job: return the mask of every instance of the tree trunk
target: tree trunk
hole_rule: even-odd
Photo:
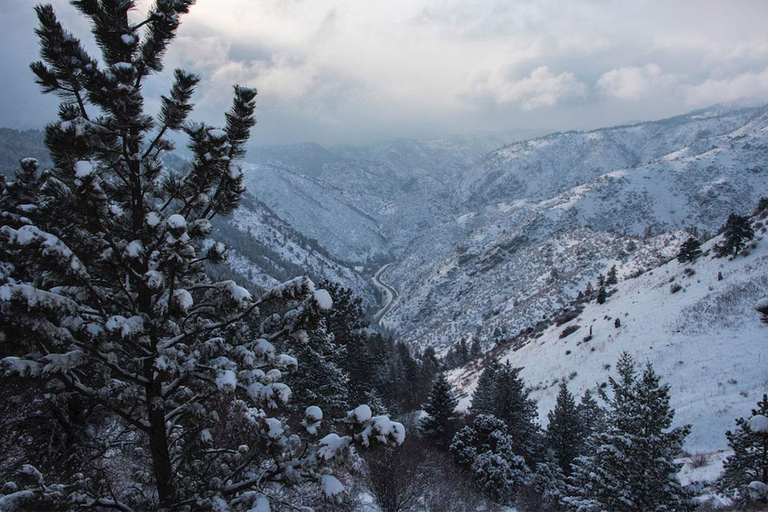
[[[175,486],[173,480],[173,473],[168,446],[165,423],[165,414],[162,408],[153,407],[153,399],[159,396],[148,387],[147,393],[149,412],[148,417],[150,425],[149,438],[153,468],[161,508],[169,508],[175,500]]]

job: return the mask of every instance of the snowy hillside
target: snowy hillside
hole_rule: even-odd
[[[761,222],[752,246],[734,259],[716,259],[706,253],[720,237],[703,245],[705,254],[692,264],[685,265],[673,260],[632,279],[627,268],[620,268],[620,281],[604,304],[589,303],[578,317],[559,326],[553,325],[522,345],[500,352],[500,359],[525,368],[520,374],[532,390],[531,397],[538,402],[541,423],[546,426],[546,414],[554,405],[559,382],[566,381],[575,396],[605,383],[621,352],[627,351],[640,363],[649,362],[671,387],[672,405],[678,411],[674,423],[694,426],[685,448],[691,453],[719,451],[727,447],[725,431],[733,427],[735,418],[747,415],[754,404],[768,389],[768,325],[764,324],[753,305],[768,294],[768,238]],[[467,408],[479,373],[477,369],[453,371],[452,379],[466,394],[459,407]],[[563,337],[564,330],[579,329]]]
[[[669,258],[682,229],[693,228],[713,234],[731,212],[746,213],[768,192],[764,171],[768,156],[768,117],[765,112],[740,111],[726,118],[686,116],[679,123],[659,122],[679,141],[682,133],[694,133],[691,123],[731,128],[738,122],[745,122],[729,132],[701,140],[633,167],[614,169],[557,194],[539,200],[528,198],[496,203],[456,216],[415,240],[387,275],[400,294],[384,321],[411,342],[445,347],[468,335],[489,343],[535,325],[541,317],[550,315],[589,281],[616,263],[643,269]],[[634,127],[613,129],[622,135],[626,130],[656,132],[662,129],[652,122]],[[552,137],[589,139],[595,132],[580,134],[565,134],[539,139],[551,143]],[[651,137],[637,139],[647,147]],[[657,140],[653,147],[669,147]],[[540,161],[548,161],[544,152]]]

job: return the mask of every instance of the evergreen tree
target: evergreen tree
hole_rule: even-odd
[[[373,392],[374,382],[372,371],[375,361],[364,330],[368,327],[360,298],[353,296],[353,292],[337,283],[326,280],[321,282],[320,286],[327,290],[333,299],[334,307],[325,319],[327,332],[333,336],[333,343],[344,350],[338,358],[338,364],[348,377],[349,399],[351,403],[367,403],[367,397]]]
[[[722,229],[723,240],[715,246],[715,249],[717,257],[724,257],[730,255],[737,255],[744,245],[746,240],[750,240],[754,238],[754,231],[751,225],[748,217],[731,213]]]
[[[480,376],[475,390],[473,394],[469,410],[470,415],[476,415],[486,413],[490,413],[494,410],[495,396],[495,376],[501,367],[497,360],[492,360],[485,368],[483,372]]]
[[[479,339],[475,339],[472,343],[470,353],[470,359],[477,359],[483,355],[481,344]],[[497,337],[501,337],[501,333],[499,333]]]
[[[344,413],[350,408],[348,383],[349,377],[340,366],[339,362],[344,359],[345,347],[339,347],[334,341],[333,336],[326,333],[324,320],[317,328],[309,333],[309,343],[287,343],[284,350],[301,362],[300,371],[290,372],[284,380],[292,391],[291,400],[287,407],[296,413],[303,413],[308,407],[315,406],[320,407],[324,415],[331,418],[343,418]]]
[[[523,510],[547,511],[551,512],[564,510],[563,500],[567,494],[566,476],[562,472],[561,467],[554,454],[551,450],[547,450],[544,459],[536,464],[535,469],[528,479],[526,493],[520,504]]]
[[[647,365],[642,375],[638,376],[634,368],[634,360],[624,352],[617,365],[619,380],[609,379],[612,395],[608,400],[610,407],[606,431],[595,434],[590,442],[595,448],[593,453],[577,459],[569,488],[569,495],[565,500],[573,510],[586,511],[629,512],[672,510],[679,511],[692,510],[693,506],[688,492],[680,484],[676,475],[682,465],[673,461],[680,453],[683,442],[689,431],[689,426],[669,430],[674,414],[669,405],[669,385],[661,385],[651,365]]]
[[[603,274],[599,274],[596,280],[596,286],[599,290],[599,288],[604,288],[606,285],[606,279],[604,275]]]
[[[206,275],[206,266],[221,262],[227,254],[222,243],[206,243],[214,217],[233,213],[244,191],[242,173],[235,163],[243,154],[254,120],[256,90],[235,86],[233,104],[222,130],[187,121],[198,76],[177,69],[169,96],[162,97],[157,118],[145,114],[142,93],[147,77],[162,70],[162,56],[194,0],[158,0],[144,21],[132,23],[128,14],[136,8],[134,0],[76,0],[71,3],[90,20],[101,59],[89,57],[79,39],[62,27],[50,5],[36,7],[42,61],[31,65],[43,92],[60,95],[59,120],[46,127],[46,140],[55,168],[40,173],[36,160],[24,160],[18,180],[2,184],[0,199],[0,314],[4,339],[3,374],[30,379],[39,396],[75,397],[88,408],[98,404],[101,419],[113,428],[88,431],[105,448],[97,458],[69,473],[70,480],[54,486],[30,465],[21,468],[35,480],[12,498],[0,497],[8,508],[221,509],[232,507],[266,509],[266,487],[280,488],[290,483],[318,482],[325,496],[336,501],[343,486],[328,471],[344,461],[351,443],[403,442],[403,425],[367,413],[349,416],[350,436],[317,439],[312,435],[323,414],[318,407],[307,408],[303,422],[273,412],[291,398],[282,374],[296,367],[295,357],[276,353],[275,344],[307,341],[307,334],[333,305],[328,293],[301,276],[256,297],[232,281],[215,282]],[[174,148],[166,133],[181,130],[189,136],[193,162],[181,175],[163,170],[162,154]],[[126,440],[138,450],[128,465],[110,460],[110,452]],[[290,429],[302,422],[306,431]]]
[[[470,469],[479,486],[495,500],[508,504],[526,481],[530,472],[524,458],[515,452],[514,440],[506,423],[492,415],[480,414],[474,418],[472,423],[457,432],[450,447],[451,452],[453,452],[456,463]]]
[[[537,412],[535,402],[528,397],[529,393],[519,375],[522,368],[514,368],[508,363],[501,364],[493,363],[486,368],[479,380],[469,412],[473,415],[483,414],[492,415],[501,420],[507,425],[515,440],[514,447],[516,453],[523,454],[531,464],[540,450],[539,429],[535,422]]]
[[[599,304],[604,304],[607,298],[607,292],[605,286],[600,286],[597,293],[596,302]]]
[[[755,489],[761,486],[752,484],[758,482],[768,486],[768,395],[764,394],[762,400],[757,403],[757,409],[752,409],[752,415],[750,419],[740,418],[736,420],[736,430],[726,432],[729,447],[734,453],[724,462],[724,472],[718,484],[721,490],[732,493],[736,490],[742,501],[746,501],[754,491],[750,494],[750,483]],[[768,500],[768,496],[763,496],[763,501]]]
[[[591,282],[588,282],[586,286],[584,291],[584,295],[587,300],[591,300],[594,296],[594,290],[593,286]]]
[[[561,383],[555,406],[553,410],[549,412],[548,417],[549,423],[546,434],[547,445],[549,449],[553,451],[562,472],[566,475],[571,474],[571,464],[580,453],[584,438],[580,415],[577,410],[576,404],[565,383]]]
[[[432,388],[428,397],[427,402],[423,407],[426,415],[421,421],[419,426],[423,435],[436,445],[441,446],[449,446],[453,432],[451,425],[451,421],[454,416],[454,411],[458,403],[450,384],[441,372],[433,381]]]
[[[597,402],[592,395],[592,393],[588,388],[585,392],[577,408],[577,412],[582,431],[584,444],[581,456],[587,449],[587,445],[594,435],[604,431],[606,426],[606,412]]]
[[[610,269],[608,273],[605,281],[605,285],[607,286],[616,285],[618,282],[618,278],[616,265],[613,265]]]
[[[695,238],[689,237],[682,245],[677,255],[677,259],[680,263],[695,262],[702,253],[701,246],[701,242]]]

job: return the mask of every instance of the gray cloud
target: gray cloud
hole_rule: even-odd
[[[768,101],[768,2],[743,0],[724,2],[713,0],[633,0],[625,2],[602,0],[392,0],[388,3],[341,0],[198,0],[167,57],[168,68],[186,67],[205,77],[196,96],[196,118],[220,125],[234,82],[254,86],[260,91],[259,120],[254,141],[266,144],[313,140],[323,143],[362,142],[392,136],[431,137],[479,130],[517,128],[584,128],[669,115],[723,101],[747,102]],[[37,57],[33,14],[28,0],[5,0],[0,8],[0,85],[4,92],[0,110],[0,126],[37,127],[55,116],[55,100],[41,99],[26,65]],[[64,0],[53,2],[67,25],[86,40],[87,25]],[[147,87],[148,96],[158,96],[169,84],[166,75],[155,77]],[[139,0],[136,16],[147,9],[150,0]]]

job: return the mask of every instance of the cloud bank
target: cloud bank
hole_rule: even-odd
[[[719,102],[768,102],[768,2],[699,0],[609,2],[605,0],[391,0],[385,3],[342,0],[198,0],[167,56],[167,68],[184,67],[204,76],[196,98],[198,119],[221,124],[234,82],[259,88],[259,121],[254,140],[264,144],[304,141],[361,143],[387,137],[437,137],[454,133],[517,128],[577,129],[672,115]],[[0,125],[23,128],[40,126],[55,115],[55,100],[41,99],[26,65],[39,57],[33,31],[35,23],[29,0],[4,0],[0,8],[0,85],[5,93],[0,101]],[[84,37],[88,26],[64,0],[52,1],[65,24]],[[161,75],[148,84],[147,95],[160,95],[168,85],[168,75]],[[147,11],[150,0],[139,0],[135,16]]]

